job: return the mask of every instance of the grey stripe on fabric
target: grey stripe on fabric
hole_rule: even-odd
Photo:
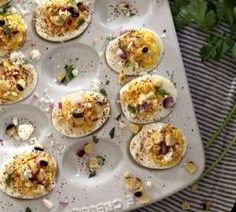
[[[214,61],[202,62],[199,55],[200,48],[208,36],[194,27],[187,27],[177,34],[186,72],[194,106],[202,140],[205,145],[208,138],[219,126],[229,111],[236,102],[236,63],[233,62],[231,57],[227,55],[221,61]],[[134,211],[137,212],[175,212],[182,211],[181,206],[182,201],[187,200],[190,204],[190,211],[196,212],[203,211],[203,202],[208,201],[212,202],[211,211],[218,212],[229,212],[233,208],[236,198],[236,147],[234,146],[217,166],[204,178],[198,184],[198,189],[195,193],[189,187],[167,198],[153,204]],[[236,134],[236,116],[229,124],[224,131],[210,148],[205,148],[206,160],[206,166],[210,165],[218,158],[222,151]],[[221,24],[218,29],[219,33],[227,29],[227,24]]]

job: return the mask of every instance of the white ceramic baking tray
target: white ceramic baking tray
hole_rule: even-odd
[[[127,18],[114,18],[111,5],[122,2],[118,0],[102,0],[90,1],[93,12],[92,21],[88,28],[80,37],[65,43],[52,43],[42,40],[36,35],[32,22],[33,10],[37,4],[33,1],[21,0],[16,2],[15,7],[26,13],[24,19],[28,25],[27,40],[22,50],[27,56],[32,49],[39,49],[43,55],[39,62],[33,63],[36,67],[39,77],[38,85],[33,95],[25,101],[14,105],[1,108],[0,119],[0,135],[3,140],[0,150],[0,164],[16,153],[32,148],[27,143],[13,142],[3,134],[6,125],[14,115],[23,120],[33,122],[36,127],[35,135],[45,147],[57,160],[59,169],[56,188],[44,198],[48,199],[53,202],[54,206],[50,211],[128,211],[141,206],[138,202],[134,200],[133,195],[125,190],[123,184],[123,173],[127,171],[142,179],[144,183],[148,181],[152,183],[152,187],[148,191],[152,202],[157,201],[174,193],[186,187],[196,180],[202,172],[204,167],[204,152],[197,125],[188,85],[169,5],[167,0],[129,0],[130,4],[137,8],[138,12],[135,16]],[[126,128],[118,129],[115,117],[122,111],[117,101],[117,95],[120,88],[117,83],[117,74],[107,66],[103,53],[107,44],[107,37],[120,27],[124,28],[147,27],[162,36],[165,48],[164,56],[159,66],[154,72],[170,79],[175,83],[179,96],[176,107],[170,116],[163,121],[177,125],[184,133],[188,141],[188,149],[186,155],[178,166],[165,170],[149,170],[138,165],[132,160],[128,151],[128,146],[132,136],[131,132]],[[59,100],[64,94],[83,89],[90,89],[93,79],[98,79],[104,83],[108,80],[112,83],[104,85],[112,106],[111,117],[101,129],[93,134],[99,137],[100,142],[95,147],[95,152],[106,157],[106,162],[96,177],[88,178],[88,174],[82,169],[75,152],[85,143],[92,140],[92,135],[79,139],[69,139],[57,133],[51,125],[50,114],[44,111],[46,107],[39,99],[47,95],[54,100]],[[47,211],[40,199],[25,201],[12,198],[0,192],[0,211],[24,211],[26,207],[30,207],[33,211]],[[74,64],[80,71],[80,75],[66,86],[60,86],[54,80],[56,75],[67,63]],[[198,165],[198,170],[194,175],[190,175],[182,165],[189,160],[193,161]],[[116,125],[115,139],[110,139],[109,132]],[[60,205],[58,201],[68,201],[69,203],[65,208]],[[127,120],[122,116],[122,120]]]

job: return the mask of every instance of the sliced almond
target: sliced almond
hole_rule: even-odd
[[[188,162],[184,165],[186,170],[191,174],[192,174],[196,173],[197,169],[197,166],[194,162],[190,161]]]
[[[191,189],[194,193],[195,192],[198,190],[198,184],[194,184],[196,183],[192,184]]]
[[[131,191],[135,191],[139,190],[142,186],[142,182],[139,178],[133,177],[128,177],[124,179],[124,185],[126,190]]]
[[[86,145],[85,143],[84,149],[85,153],[90,154],[91,154],[93,150],[93,146],[94,147],[92,143],[87,143]]]
[[[184,210],[189,210],[190,208],[190,203],[187,201],[183,201],[181,205],[181,208]]]
[[[137,134],[140,130],[140,126],[136,125],[137,124],[130,123],[128,126],[130,131],[135,134]]]
[[[94,170],[97,169],[99,166],[99,162],[97,158],[95,157],[91,157],[89,161],[89,166],[88,164],[89,168],[90,169]]]
[[[119,85],[123,85],[126,81],[127,78],[125,74],[121,72],[118,77],[118,81],[117,81]]]

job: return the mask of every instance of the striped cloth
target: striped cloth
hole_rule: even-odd
[[[228,112],[236,102],[236,65],[229,56],[218,62],[214,61],[202,63],[199,55],[199,51],[207,35],[192,27],[188,27],[178,33],[178,38],[182,54],[194,105],[197,119],[202,139],[205,145],[208,138],[218,127],[219,123],[221,123]],[[139,212],[144,212],[153,211],[162,212],[174,211],[172,212],[183,211],[180,204],[184,201],[190,202],[190,211],[203,211],[203,205],[205,201],[210,201],[212,204],[210,211],[217,212],[231,211],[234,205],[236,198],[236,146],[234,146],[220,163],[204,178],[199,182],[197,191],[193,192],[191,186],[161,201],[134,211]],[[223,149],[232,139],[236,134],[236,118],[234,118],[217,140],[209,149],[205,148],[206,162],[206,166],[212,163],[219,156]],[[219,30],[225,30],[224,26],[220,26]]]

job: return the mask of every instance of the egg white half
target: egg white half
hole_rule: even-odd
[[[124,62],[117,54],[118,49],[119,51],[119,40],[123,38],[128,32],[125,33],[111,41],[109,43],[106,50],[105,54],[106,60],[110,68],[116,72],[121,73],[121,72],[127,75],[133,76],[134,75],[142,75],[155,69],[156,67],[160,62],[164,53],[164,45],[160,36],[151,30],[143,28],[139,28],[134,30],[141,31],[144,35],[145,33],[146,32],[150,32],[155,34],[156,39],[156,43],[158,46],[160,50],[160,54],[155,63],[151,68],[147,69],[148,68],[138,67],[133,64],[128,65],[130,66],[124,66]]]
[[[176,104],[178,97],[177,91],[174,85],[170,80],[159,75],[146,75],[139,77],[128,82],[125,86],[121,88],[119,96],[120,100],[120,104],[123,112],[126,118],[130,121],[134,123],[144,124],[151,123],[155,121],[159,121],[163,119],[169,115],[172,111],[174,108],[174,106],[170,108],[164,108],[163,104],[161,102],[160,106],[160,110],[152,114],[141,119],[133,114],[128,110],[128,104],[121,100],[122,95],[128,90],[130,85],[132,84],[139,83],[145,83],[142,81],[148,80],[152,82],[156,79],[158,79],[162,80],[162,84],[160,88],[163,89],[169,93],[169,96],[173,98],[174,105]]]
[[[137,163],[147,168],[156,169],[165,169],[170,168],[177,165],[181,160],[184,156],[186,152],[187,148],[187,142],[186,138],[182,132],[184,141],[183,150],[181,153],[180,157],[174,163],[170,164],[167,163],[166,165],[159,164],[155,161],[147,154],[142,154],[140,150],[142,149],[143,142],[145,142],[144,138],[147,134],[148,133],[153,130],[162,131],[160,130],[167,126],[170,124],[162,123],[154,123],[146,125],[145,125],[139,133],[133,137],[132,141],[131,139],[129,150],[132,157]],[[170,163],[172,162],[171,160]]]

